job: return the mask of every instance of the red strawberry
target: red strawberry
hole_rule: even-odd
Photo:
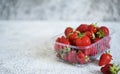
[[[106,64],[105,66],[101,68],[101,72],[104,74],[118,74],[118,73],[120,70],[120,69],[117,65],[113,64]]]
[[[107,52],[105,53],[103,53],[100,58],[99,62],[99,66],[102,66],[106,64],[109,64],[112,59],[112,56]]]
[[[67,36],[71,33],[73,32],[73,28],[69,27],[67,27],[64,32],[65,36]]]
[[[87,36],[91,39],[95,39],[95,34],[89,31],[86,31],[85,34]]]
[[[89,61],[89,57],[85,55],[82,51],[79,51],[77,55],[77,59],[80,64],[83,64]]]
[[[60,40],[61,43],[68,44],[69,46],[70,42],[67,40],[69,39],[66,39],[63,35]]]
[[[56,40],[56,42],[60,42],[60,38],[58,37]]]
[[[109,29],[105,26],[101,26],[98,32],[97,31],[97,35],[99,36],[99,38],[105,37],[103,36],[108,36],[109,34]]]
[[[66,61],[68,61],[68,57],[67,53],[62,53],[60,54],[62,59]]]
[[[88,25],[86,24],[82,24],[78,26],[76,30],[82,32],[83,32],[87,31],[88,27]]]
[[[69,35],[69,39],[72,43],[77,37],[78,39],[78,31],[74,31],[73,33]]]
[[[59,49],[64,49],[64,46],[59,44],[60,43],[61,43],[65,44],[70,45],[70,43],[68,39],[67,39],[63,36],[62,35],[60,39],[59,36],[56,40],[56,42],[54,46],[54,48],[57,52]]]
[[[96,24],[92,24],[88,26],[88,31],[95,33],[94,34],[98,31],[97,30]]]
[[[87,36],[82,36],[81,38],[77,38],[75,42],[76,46],[89,46],[91,43],[91,41],[89,37]]]
[[[105,36],[109,35],[109,29],[105,26],[101,26],[100,28],[104,33]]]
[[[90,38],[92,38],[92,33],[90,31],[86,31],[85,34],[87,36]]]
[[[76,51],[74,50],[70,50],[72,51],[68,52],[68,61],[71,63],[77,63],[76,56]]]

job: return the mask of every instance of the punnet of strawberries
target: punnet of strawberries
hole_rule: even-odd
[[[63,34],[56,37],[56,38],[54,46],[55,51],[57,52],[56,56],[61,59],[67,62],[74,64],[83,64],[87,63],[98,56],[99,55],[105,51],[110,48],[110,38],[111,40],[110,33],[108,27],[104,26],[97,26],[97,23],[94,23],[90,24],[81,24],[77,26],[79,27],[74,28],[70,27],[66,27]]]

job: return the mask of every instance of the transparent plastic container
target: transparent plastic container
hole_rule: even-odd
[[[61,33],[60,34],[53,37],[51,37],[53,38],[49,41],[52,42],[52,49],[54,49],[57,57],[59,60],[60,61],[67,63],[78,65],[82,66],[81,65],[83,64],[84,64],[84,65],[89,63],[90,62],[94,61],[95,60],[103,53],[108,50],[110,50],[110,46],[111,36],[113,36],[115,33],[115,31],[112,27],[112,26],[107,27],[109,28],[110,35],[104,37],[98,41],[94,43],[93,43],[89,46],[84,46],[76,47],[78,46],[69,45],[61,43],[54,41],[59,37],[60,37],[64,35],[65,34]],[[83,52],[85,55],[89,57],[89,61],[86,61],[83,63],[81,63],[81,59],[78,58],[78,52],[79,50]]]
[[[93,43],[89,46],[78,46],[80,47],[65,44],[57,42],[55,42],[55,39],[65,34],[60,34],[52,38],[54,41],[54,49],[56,52],[56,56],[60,59],[66,62],[74,64],[85,64],[89,62],[94,59],[95,59],[102,53],[106,51],[106,50],[110,48],[110,43],[111,37],[110,36],[106,36],[100,40],[94,43]],[[81,63],[81,59],[78,58],[78,54],[77,56],[79,50],[81,50],[85,55],[89,57],[89,61],[85,61],[84,63]]]

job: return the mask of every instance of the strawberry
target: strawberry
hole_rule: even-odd
[[[71,33],[73,32],[73,28],[69,27],[67,27],[64,32],[65,36],[67,36]]]
[[[106,64],[109,64],[112,59],[112,56],[108,53],[110,52],[105,52],[107,53],[103,53],[100,58],[99,62],[99,66],[102,66]]]
[[[91,39],[95,39],[95,34],[89,31],[86,31],[85,34],[87,36]]]
[[[105,66],[101,68],[101,72],[104,74],[118,74],[118,73],[120,70],[120,69],[117,65],[113,64],[106,64]]]
[[[56,42],[60,42],[60,38],[58,37],[56,40]]]
[[[58,51],[60,49],[64,49],[64,46],[63,46],[58,43],[63,43],[69,45],[70,45],[70,43],[68,39],[67,39],[63,36],[62,35],[59,39],[59,36],[56,40],[56,42],[54,46],[55,50]]]
[[[109,29],[105,26],[101,26],[98,32],[97,31],[97,35],[99,36],[99,38],[105,37],[103,36],[108,36],[109,34]]]
[[[95,34],[97,31],[96,23],[94,24],[92,24],[88,26],[88,31],[93,32]]]
[[[109,29],[105,26],[101,26],[100,28],[104,33],[105,36],[109,35]]]
[[[77,59],[80,64],[83,64],[89,61],[89,57],[85,55],[82,51],[79,51],[77,54]]]
[[[82,36],[81,38],[77,38],[75,42],[76,46],[89,46],[91,43],[91,41],[89,37],[87,36]]]
[[[73,41],[77,38],[78,38],[78,31],[74,31],[73,33],[69,35],[69,41],[73,44],[75,43]]]
[[[70,50],[72,51],[68,52],[68,62],[71,63],[77,63],[76,56],[76,51],[74,50]]]
[[[88,27],[88,25],[86,24],[82,24],[78,26],[76,30],[80,32],[84,32],[87,31]]]
[[[67,53],[62,53],[60,54],[62,59],[66,61],[68,61],[68,57]]]
[[[63,35],[60,40],[61,43],[68,44],[69,46],[70,43],[68,39],[66,39]]]

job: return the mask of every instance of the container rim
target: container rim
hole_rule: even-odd
[[[64,34],[62,33],[61,33],[57,35],[53,37],[52,36],[52,40],[53,44],[61,45],[62,46],[69,47],[75,49],[85,49],[86,47],[86,49],[91,47],[95,45],[100,43],[102,41],[108,37],[111,38],[110,35],[104,37],[98,41],[94,43],[90,44],[92,45],[86,46],[78,46],[70,45],[58,42],[55,42],[55,39],[60,36]]]

